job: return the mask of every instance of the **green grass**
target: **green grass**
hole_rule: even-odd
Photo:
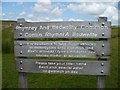
[[[2,81],[2,55],[0,51],[0,81]],[[0,90],[2,87],[2,82],[0,82]]]
[[[3,28],[2,33],[2,47],[3,45],[2,49],[3,53],[13,53],[14,41],[13,30],[11,29],[14,29],[10,26],[6,28]]]
[[[27,73],[28,79],[28,87],[31,88],[96,88],[97,82],[97,76],[79,75],[73,75],[55,74],[46,74],[34,73],[29,73],[28,75]],[[2,57],[2,73],[3,75],[2,80],[2,84],[3,88],[19,88],[19,82],[18,77],[19,77],[18,73],[15,69],[15,63],[13,51],[13,34],[12,27],[8,25],[6,26],[4,26],[2,34],[3,35],[2,40],[3,49],[2,47],[3,52]],[[117,88],[118,86],[118,39],[120,39],[120,36],[118,35],[118,31],[117,27],[112,27],[112,37],[109,41],[111,42],[111,59],[110,57],[111,64],[110,71],[110,75],[106,77],[106,88]]]
[[[18,75],[16,70],[15,69],[15,62],[13,54],[3,54],[2,57],[2,87],[5,88],[17,88],[18,86]]]

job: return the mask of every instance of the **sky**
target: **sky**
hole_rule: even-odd
[[[118,16],[120,8],[118,5],[118,1],[116,0],[115,1],[117,2],[113,2],[109,0],[108,0],[109,2],[102,2],[104,0],[99,0],[99,2],[96,1],[98,0],[93,0],[93,2],[88,2],[88,0],[71,0],[71,2],[67,0],[63,0],[65,1],[63,2],[59,0],[55,1],[56,0],[36,0],[27,2],[28,0],[25,2],[22,0],[20,1],[22,2],[18,2],[14,0],[12,1],[14,2],[9,2],[9,0],[7,0],[2,2],[2,12],[0,12],[0,16],[2,20],[17,20],[19,18],[23,18],[27,21],[29,22],[33,22],[56,21],[94,21],[98,20],[98,17],[108,17],[108,21],[111,21],[112,23],[112,25],[118,25]]]

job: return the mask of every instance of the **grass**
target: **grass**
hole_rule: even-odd
[[[79,75],[73,75],[55,74],[37,74],[29,73],[27,74],[28,78],[28,87],[31,88],[65,88],[96,88],[97,76]],[[3,49],[2,47],[3,52],[2,57],[2,75],[3,73],[2,82],[2,87],[5,88],[19,88],[19,82],[18,77],[19,77],[18,73],[15,69],[15,63],[13,51],[13,35],[12,26],[11,28],[8,24],[7,26],[4,26],[2,34],[3,35],[2,40]],[[110,41],[112,45],[111,46],[111,56],[110,60],[111,62],[110,75],[106,77],[106,82],[105,84],[106,88],[117,88],[118,86],[118,39],[120,39],[120,36],[118,36],[118,31],[117,27],[112,27],[112,38],[108,41]]]
[[[2,75],[2,87],[5,88],[17,88],[18,86],[18,75],[15,69],[15,63],[14,56],[11,54],[3,54],[2,57],[2,72],[3,70]]]
[[[13,53],[13,46],[14,48],[13,44],[14,46],[14,40],[12,27],[10,26],[6,28],[3,28],[2,33],[2,47],[3,45],[2,49],[3,53]]]
[[[0,51],[0,81],[2,81],[2,55]],[[0,90],[2,87],[2,82],[0,82]]]

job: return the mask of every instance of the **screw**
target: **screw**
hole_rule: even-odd
[[[20,46],[22,46],[22,43],[20,43]]]
[[[102,33],[102,36],[104,36],[104,33]]]
[[[102,25],[103,26],[106,24],[103,22]]]
[[[22,36],[22,33],[20,33],[20,36]]]
[[[104,52],[103,51],[102,56],[104,56]]]
[[[104,47],[104,44],[102,44],[102,47]]]
[[[19,24],[20,27],[22,27],[22,24]]]
[[[20,69],[21,70],[23,70],[22,66]]]
[[[104,66],[104,63],[101,63],[101,66]]]
[[[38,62],[38,65],[40,65],[40,62]]]
[[[20,61],[20,64],[24,63],[22,62],[24,61]]]
[[[22,54],[22,51],[20,51],[20,54]]]
[[[104,73],[103,69],[102,71],[101,69],[101,73]]]

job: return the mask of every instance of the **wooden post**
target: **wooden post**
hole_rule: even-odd
[[[103,90],[105,87],[105,82],[106,76],[105,75],[103,76],[98,76],[97,86],[98,90]]]
[[[28,89],[27,80],[27,74],[23,72],[20,72],[19,75],[20,86],[21,90],[24,90],[22,89],[27,90],[28,90],[27,87]]]
[[[106,75],[98,75],[97,80],[97,86],[98,90],[104,90],[105,86],[105,83]],[[107,22],[107,17],[99,17],[98,22],[103,22],[103,25],[101,26],[104,26],[104,22]],[[109,39],[105,38],[99,38],[100,41],[107,41]],[[97,60],[102,61],[107,61],[107,58],[100,58]],[[102,36],[104,36],[103,34]],[[101,73],[102,73],[102,72],[101,71]]]
[[[105,83],[106,75],[98,75],[97,80],[97,86],[98,90],[104,90],[105,86]],[[98,61],[107,61],[107,58],[98,58]],[[107,41],[109,39],[104,38],[102,39],[98,39],[101,41]],[[105,72],[100,72],[103,73]]]
[[[28,90],[28,84],[27,77],[27,73],[23,72],[19,72],[19,76],[20,88],[22,90]],[[18,23],[26,22],[24,18],[21,18],[17,20],[17,24]],[[28,40],[24,38],[22,39],[19,40]],[[26,58],[28,57],[23,57]],[[21,69],[22,69],[22,68],[21,67]]]

